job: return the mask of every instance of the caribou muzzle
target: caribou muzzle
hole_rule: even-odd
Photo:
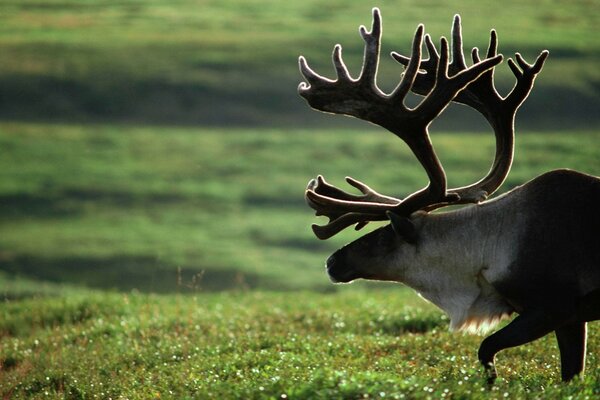
[[[326,264],[327,272],[332,283],[348,283],[352,281],[361,277],[359,273],[355,269],[350,266],[344,261],[345,257],[338,251],[332,255],[327,259]]]

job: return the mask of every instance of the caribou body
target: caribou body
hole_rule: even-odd
[[[562,380],[569,380],[584,371],[586,346],[586,323],[600,318],[600,178],[570,170],[550,171],[494,199],[486,200],[504,181],[512,165],[514,140],[514,120],[517,110],[529,93],[548,55],[544,50],[531,66],[517,53],[515,62],[509,59],[509,65],[518,82],[506,97],[498,95],[493,82],[493,70],[503,59],[497,52],[497,35],[493,30],[486,58],[481,61],[477,49],[472,50],[473,66],[467,67],[463,54],[460,18],[456,15],[453,26],[451,55],[446,40],[442,37],[439,54],[429,35],[424,36],[429,58],[423,61],[421,54],[424,26],[417,27],[410,58],[392,52],[393,57],[407,68],[402,79],[393,93],[385,94],[375,85],[381,33],[380,10],[374,9],[372,30],[359,29],[365,43],[364,66],[357,80],[351,77],[341,58],[341,46],[336,46],[332,57],[338,78],[333,80],[322,77],[309,68],[304,58],[300,57],[300,69],[307,82],[300,83],[299,92],[317,110],[354,116],[385,127],[406,142],[426,171],[430,181],[427,187],[402,199],[382,195],[355,179],[347,178],[348,183],[361,191],[361,195],[351,194],[327,183],[321,176],[310,182],[305,193],[307,203],[319,214],[330,218],[325,226],[312,225],[315,235],[323,240],[354,224],[358,230],[371,221],[389,220],[390,224],[365,235],[335,252],[327,261],[327,270],[332,282],[349,282],[359,278],[403,282],[448,313],[452,330],[485,331],[513,313],[519,314],[510,323],[484,340],[477,354],[492,383],[496,377],[494,357],[500,350],[528,343],[554,331],[559,345]],[[496,135],[496,155],[489,173],[478,182],[459,188],[447,189],[445,173],[431,144],[427,127],[452,100],[476,109],[488,120]],[[403,104],[409,90],[426,97],[412,110]],[[435,213],[430,212],[443,206],[473,203],[458,209]]]
[[[540,336],[553,331],[557,324],[580,323],[600,318],[600,303],[591,305],[581,301],[600,289],[600,249],[598,245],[598,231],[600,224],[600,179],[570,170],[555,170],[547,173],[493,200],[452,211],[432,214],[417,212],[410,219],[412,226],[411,239],[405,240],[407,226],[394,230],[395,222],[371,232],[334,253],[327,261],[328,274],[334,283],[349,282],[358,278],[401,282],[413,288],[448,314],[451,320],[451,330],[485,331],[514,312],[527,316],[527,310],[538,309],[543,312],[538,316],[531,316],[533,325],[538,317],[551,323],[535,334]]]

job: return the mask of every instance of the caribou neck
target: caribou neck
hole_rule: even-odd
[[[474,320],[475,322],[499,319],[511,311],[511,307],[504,301],[494,286],[505,277],[518,252],[519,222],[523,217],[516,207],[502,207],[506,212],[498,212],[504,199],[500,199],[480,205],[475,205],[448,212],[422,215],[414,218],[419,232],[420,241],[410,253],[404,255],[405,259],[399,261],[398,275],[396,280],[402,282],[416,290],[425,298],[447,312],[452,321],[451,328],[458,329]]]

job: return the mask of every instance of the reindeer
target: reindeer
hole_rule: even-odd
[[[326,239],[354,224],[357,231],[371,221],[390,221],[388,225],[376,229],[335,252],[326,262],[329,277],[335,283],[364,279],[403,282],[450,315],[450,330],[484,331],[514,313],[518,314],[509,324],[483,340],[477,353],[490,384],[497,378],[494,360],[499,351],[533,341],[555,331],[561,357],[561,377],[565,382],[584,372],[587,322],[600,319],[600,178],[565,169],[548,172],[501,196],[487,200],[504,182],[513,161],[515,114],[528,95],[550,52],[543,50],[533,64],[528,64],[519,53],[507,62],[517,82],[507,97],[500,96],[494,86],[494,69],[504,58],[497,53],[497,34],[492,29],[486,57],[482,60],[476,47],[472,51],[473,66],[467,66],[463,51],[460,16],[455,15],[449,44],[442,36],[439,52],[422,24],[415,31],[410,58],[394,52],[390,55],[406,68],[400,82],[390,95],[382,92],[376,83],[382,27],[379,9],[374,9],[371,32],[361,25],[360,33],[365,43],[362,69],[357,80],[351,77],[342,59],[342,47],[336,44],[332,57],[338,79],[331,80],[316,74],[308,65],[304,57],[299,58],[300,70],[306,81],[299,85],[298,92],[316,110],[356,117],[386,128],[406,143],[427,173],[429,185],[403,199],[382,195],[358,180],[347,177],[347,182],[363,194],[352,194],[327,183],[322,176],[310,181],[305,193],[306,202],[320,215],[329,217],[329,224],[312,227],[318,239]],[[495,133],[496,149],[494,161],[487,175],[477,182],[463,187],[448,189],[445,172],[436,155],[428,133],[428,126],[452,101],[472,107],[484,116]],[[404,101],[410,91],[425,97],[415,108],[407,108]],[[471,205],[437,213],[430,212],[448,205]],[[428,59],[421,58],[423,40],[429,55]]]

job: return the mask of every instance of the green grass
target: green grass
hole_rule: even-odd
[[[321,173],[340,186],[345,175],[353,175],[385,193],[403,195],[424,185],[427,178],[402,142],[383,131],[279,130],[239,130],[101,125],[2,123],[0,127],[0,301],[0,394],[3,398],[134,399],[163,398],[333,399],[340,398],[594,398],[600,395],[599,324],[589,324],[588,372],[584,381],[560,385],[558,349],[552,335],[524,347],[503,351],[498,358],[500,381],[488,390],[475,356],[481,337],[447,333],[448,320],[441,312],[397,284],[330,285],[322,264],[331,251],[359,235],[349,230],[325,243],[314,238],[308,226],[317,220],[301,199],[307,179]],[[569,167],[600,176],[600,133],[592,132],[519,133],[515,165],[501,192],[554,168]],[[434,134],[433,139],[453,186],[466,184],[486,172],[494,152],[492,133],[480,134]]]
[[[13,119],[106,120],[168,121],[172,123],[253,124],[306,124],[306,106],[296,97],[295,89],[300,79],[296,61],[299,54],[306,55],[314,67],[326,74],[332,73],[330,54],[334,43],[343,43],[350,69],[357,71],[362,52],[362,42],[357,33],[357,26],[370,23],[370,4],[359,1],[324,2],[313,0],[299,2],[230,0],[201,2],[188,0],[115,1],[101,0],[79,1],[25,0],[18,2],[0,1],[0,78],[4,95],[0,102],[0,116]],[[526,116],[528,124],[535,128],[586,126],[597,122],[598,95],[594,89],[600,80],[598,61],[600,46],[593,33],[599,23],[598,5],[588,0],[535,2],[507,1],[499,9],[493,0],[444,3],[412,0],[401,4],[380,4],[385,23],[384,54],[393,49],[407,52],[416,24],[423,22],[434,37],[448,34],[453,15],[459,12],[463,17],[466,47],[486,48],[490,28],[497,28],[500,38],[500,51],[508,56],[519,50],[530,61],[543,49],[550,49],[551,55],[531,100],[536,117]],[[401,69],[385,56],[379,81],[388,90],[397,82]],[[506,64],[497,68],[501,88],[505,90],[512,85],[513,78]]]
[[[290,128],[322,124],[344,126],[343,118],[319,117],[296,95],[298,54],[306,55],[316,70],[331,75],[330,51],[335,43],[343,43],[345,59],[353,73],[359,68],[362,49],[357,26],[370,23],[370,4],[358,1],[214,1],[0,0],[0,164],[0,398],[134,399],[169,398],[327,399],[344,398],[594,398],[600,395],[599,324],[589,325],[588,372],[584,380],[560,385],[558,349],[552,337],[499,354],[500,381],[491,389],[486,387],[475,354],[481,337],[448,333],[446,316],[402,286],[386,284],[330,285],[322,264],[334,249],[359,236],[350,230],[324,243],[313,237],[309,224],[318,221],[301,199],[307,180],[320,173],[339,186],[347,174],[367,182],[382,192],[402,196],[425,185],[426,177],[404,145],[389,134],[352,121],[347,124],[363,131]],[[504,2],[501,8],[492,0],[441,4],[424,0],[382,5],[385,31],[382,50],[407,52],[416,23],[423,22],[432,36],[447,35],[453,14],[462,14],[466,47],[486,47],[490,27],[499,30],[500,50],[507,56],[519,49],[529,61],[546,47],[552,54],[518,120],[518,125],[551,132],[518,132],[515,164],[502,192],[553,168],[569,167],[600,176],[598,117],[599,43],[593,34],[599,23],[598,5],[589,1]],[[433,139],[454,187],[469,183],[486,172],[494,154],[492,134],[437,134],[449,128],[475,129],[458,113],[437,123]],[[382,61],[379,83],[388,91],[397,81],[401,69],[388,59]],[[196,122],[215,125],[273,125],[286,129],[181,128]],[[497,68],[498,85],[504,93],[513,81],[506,64]],[[135,121],[179,124],[178,128],[110,124],[105,121]],[[55,124],[7,122],[52,120]]]
[[[67,282],[100,288],[131,289],[170,292],[181,290],[181,282],[208,290],[238,287],[277,289],[309,289],[332,290],[323,275],[322,266],[327,254],[358,235],[351,230],[325,243],[314,238],[309,225],[319,221],[303,202],[303,191],[308,180],[320,173],[337,185],[344,185],[343,177],[349,175],[365,181],[384,193],[401,196],[425,186],[426,176],[405,145],[391,134],[381,131],[221,130],[217,129],[149,128],[103,125],[94,126],[26,124],[1,124],[0,147],[5,150],[0,160],[0,269],[34,279]],[[515,166],[501,192],[526,181],[549,169],[568,167],[600,176],[600,136],[592,131],[573,134],[554,133],[522,134],[518,137]],[[494,153],[492,134],[437,135],[433,138],[452,186],[464,185],[481,177],[488,169]]]
[[[518,348],[504,351],[497,358],[500,379],[489,389],[476,360],[476,349],[482,337],[448,333],[446,317],[406,289],[398,288],[393,291],[346,291],[337,294],[248,292],[170,296],[65,292],[60,297],[40,298],[0,304],[0,366],[0,394],[9,398],[66,398],[70,399],[117,398],[139,399],[162,398],[318,399],[401,398],[558,398],[593,399],[600,394],[599,324],[589,326],[587,374],[584,380],[561,385],[557,344],[552,336]]]

